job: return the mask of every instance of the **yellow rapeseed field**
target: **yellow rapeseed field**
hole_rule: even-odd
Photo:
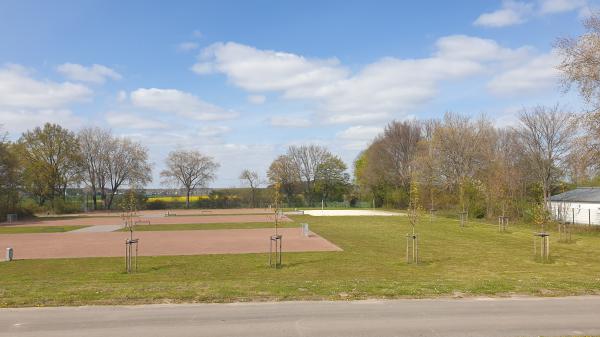
[[[169,202],[185,202],[187,197],[183,196],[157,196],[155,197],[150,197],[148,198],[148,202],[158,201]],[[209,197],[207,196],[190,196],[190,202],[201,200],[209,199]]]

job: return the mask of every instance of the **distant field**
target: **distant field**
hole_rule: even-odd
[[[528,226],[512,226],[509,233],[498,233],[496,224],[472,223],[461,229],[457,220],[438,217],[432,220],[425,218],[418,227],[422,263],[418,265],[405,264],[406,235],[410,229],[407,217],[328,217],[290,216],[296,223],[308,222],[311,230],[340,247],[343,252],[285,253],[283,257],[284,268],[276,270],[267,267],[267,254],[140,257],[140,273],[129,275],[123,272],[123,258],[93,258],[38,260],[20,260],[9,263],[0,262],[0,307],[26,306],[202,302],[213,302],[320,299],[341,300],[375,298],[415,298],[455,296],[502,296],[517,295],[555,296],[589,294],[600,294],[600,232],[573,234],[574,243],[558,243],[558,233],[551,231],[551,263],[537,263],[532,256],[534,227]],[[206,225],[139,226],[138,230],[189,229],[207,229]],[[268,222],[247,226],[271,226]],[[231,224],[216,224],[220,229]]]

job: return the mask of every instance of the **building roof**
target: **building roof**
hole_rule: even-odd
[[[600,203],[600,188],[596,187],[580,187],[573,190],[562,193],[557,195],[551,196],[550,201],[570,202],[587,202]]]

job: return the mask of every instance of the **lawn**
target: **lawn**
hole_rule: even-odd
[[[39,233],[55,233],[66,232],[87,227],[89,226],[39,226],[23,227],[13,226],[11,227],[0,227],[0,234],[16,234]],[[2,277],[0,274],[0,281]]]
[[[346,299],[457,296],[503,296],[515,294],[551,296],[600,293],[600,233],[574,234],[575,243],[557,243],[557,233],[551,232],[551,263],[537,263],[532,257],[532,228],[526,226],[512,227],[510,233],[498,233],[495,225],[479,223],[460,228],[457,221],[443,218],[423,221],[417,229],[420,234],[422,263],[418,266],[404,263],[405,235],[409,230],[407,217],[326,217],[292,216],[296,223],[307,222],[312,230],[341,247],[344,252],[302,253],[284,253],[284,267],[278,270],[267,268],[267,254],[141,257],[139,273],[129,275],[123,272],[123,258],[99,258],[14,261],[10,263],[0,263],[0,307],[27,306],[196,302],[224,302],[257,300]]]

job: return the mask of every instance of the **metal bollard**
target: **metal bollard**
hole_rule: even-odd
[[[13,248],[6,248],[6,254],[5,261],[7,261],[8,262],[13,260],[13,255],[14,253]]]
[[[302,226],[302,232],[304,236],[308,237],[309,235],[309,228],[307,223],[303,223],[301,224]]]

